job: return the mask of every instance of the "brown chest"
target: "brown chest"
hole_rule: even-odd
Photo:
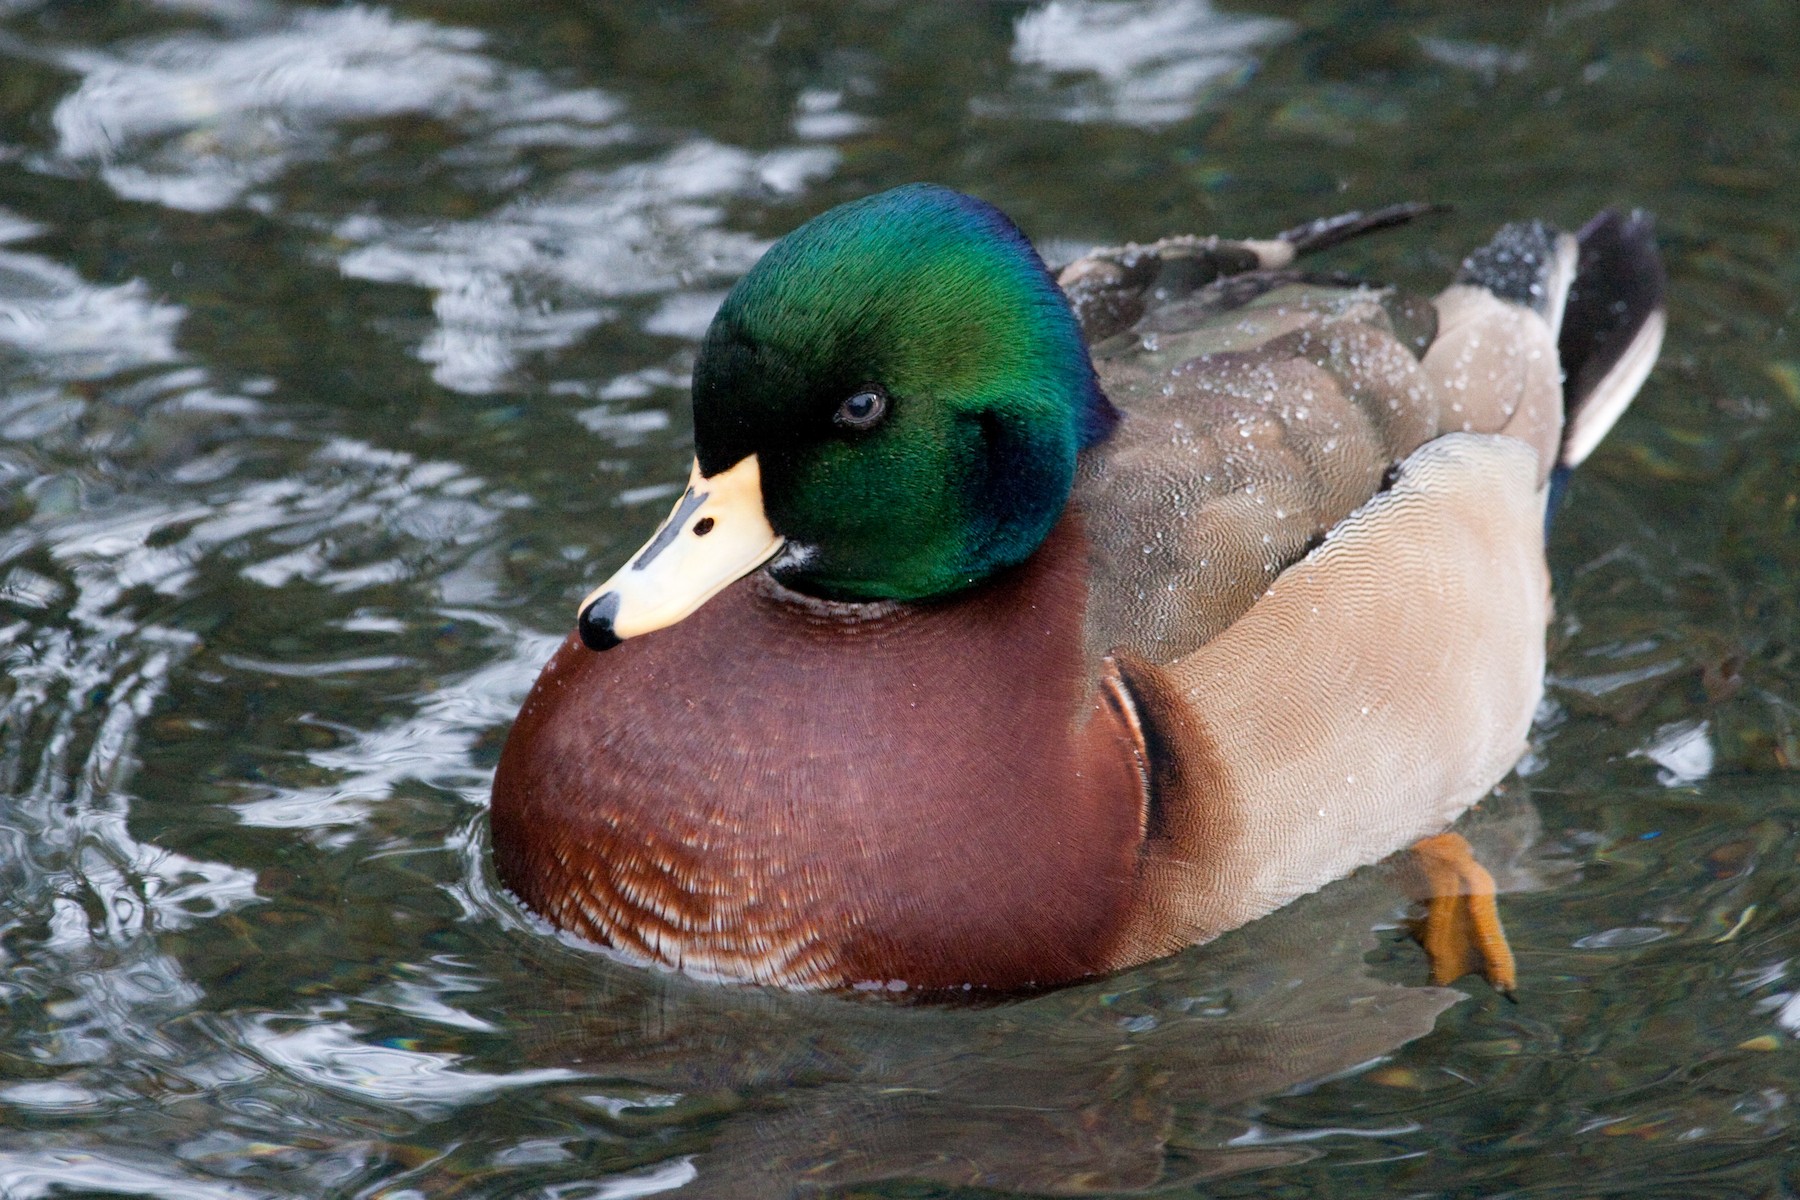
[[[1110,711],[1091,701],[1080,652],[1085,559],[1077,536],[1065,531],[1021,570],[964,598],[861,615],[795,600],[761,577],[736,584],[684,622],[598,655],[568,641],[540,677],[509,740],[495,782],[493,822],[497,864],[507,885],[552,922],[650,960],[702,974],[799,986],[1019,987],[1103,970],[1135,894],[1144,795],[1136,762]]]

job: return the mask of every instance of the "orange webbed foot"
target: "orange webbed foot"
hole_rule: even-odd
[[[1445,986],[1470,973],[1479,973],[1507,999],[1514,1000],[1517,980],[1515,961],[1503,929],[1496,902],[1496,884],[1491,874],[1477,861],[1468,842],[1458,834],[1448,832],[1418,841],[1412,848],[1412,859],[1422,877],[1421,899],[1428,909],[1424,918],[1415,923],[1413,932],[1428,956],[1432,984]]]

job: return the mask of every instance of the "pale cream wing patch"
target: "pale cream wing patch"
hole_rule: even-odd
[[[1541,465],[1532,447],[1512,437],[1455,433],[1425,444],[1402,463],[1394,483],[1338,525],[1321,545],[1284,571],[1247,613],[1198,651],[1163,667],[1137,667],[1151,694],[1139,696],[1167,739],[1177,775],[1161,804],[1166,840],[1153,854],[1147,891],[1163,895],[1134,938],[1134,952],[1158,951],[1235,927],[1441,829],[1498,782],[1519,758],[1542,689],[1549,582],[1543,552],[1544,494],[1537,485]]]

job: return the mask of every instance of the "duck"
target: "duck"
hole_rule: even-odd
[[[1488,878],[1449,827],[1515,768],[1543,693],[1550,596],[1545,529],[1568,479],[1630,404],[1656,361],[1665,327],[1665,279],[1650,217],[1607,209],[1571,234],[1536,219],[1506,225],[1433,297],[1303,264],[1313,254],[1434,211],[1419,203],[1325,218],[1262,240],[1186,235],[1090,251],[1054,274],[1018,227],[991,203],[935,184],[911,184],[833,207],[779,239],[728,293],[703,337],[692,372],[694,462],[674,509],[639,550],[579,603],[576,623],[526,696],[497,763],[489,815],[495,873],[508,891],[552,927],[628,960],[710,980],[804,990],[1007,994],[1106,975],[1212,940],[1362,867],[1408,852],[1424,855],[1434,979],[1486,963],[1512,986]]]

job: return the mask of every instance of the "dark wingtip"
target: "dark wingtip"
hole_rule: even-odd
[[[1320,252],[1367,234],[1401,226],[1421,217],[1449,212],[1450,205],[1430,202],[1402,202],[1365,213],[1360,210],[1314,220],[1278,234],[1276,239],[1291,244],[1297,257]]]

